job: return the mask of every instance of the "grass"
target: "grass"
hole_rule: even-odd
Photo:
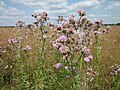
[[[119,81],[120,81],[119,77],[120,77],[119,75],[111,75],[110,72],[110,67],[116,65],[114,64],[120,65],[120,37],[120,26],[112,26],[112,28],[109,32],[108,34],[103,34],[100,38],[100,45],[101,50],[99,60],[99,64],[97,65],[92,65],[96,63],[93,59],[87,66],[91,66],[95,71],[98,65],[99,67],[96,74],[99,74],[94,78],[93,82],[90,82],[86,83],[86,78],[85,73],[86,67],[87,69],[86,64],[83,63],[81,71],[76,71],[80,74],[78,76],[68,70],[68,71],[63,68],[62,67],[59,71],[53,66],[58,62],[64,63],[63,66],[67,66],[66,65],[62,59],[62,58],[56,51],[56,50],[51,47],[50,46],[50,41],[49,37],[45,43],[46,50],[45,48],[44,53],[45,57],[43,60],[41,56],[43,54],[39,53],[41,42],[41,38],[39,38],[40,32],[40,31],[35,32],[31,33],[28,29],[24,29],[24,31],[21,32],[23,36],[25,39],[22,43],[21,48],[25,48],[24,47],[29,44],[31,47],[33,49],[28,52],[25,52],[17,48],[10,45],[8,45],[8,38],[12,38],[17,37],[21,34],[17,32],[19,31],[14,31],[13,28],[1,28],[0,31],[0,43],[1,51],[7,50],[7,52],[3,53],[4,52],[0,52],[0,80],[0,89],[3,90],[62,90],[60,89],[67,90],[118,90],[120,89],[120,85]],[[49,36],[52,34],[56,35],[56,32],[50,31],[46,35]],[[25,31],[28,33],[28,38],[25,38]],[[95,51],[93,50],[92,52],[94,57],[95,55]],[[52,52],[51,51],[56,53],[54,54],[48,54]],[[78,53],[75,53],[77,59],[77,57]],[[79,68],[79,65],[76,67]],[[16,55],[20,55],[17,57]]]

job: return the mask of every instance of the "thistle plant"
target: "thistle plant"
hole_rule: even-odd
[[[10,38],[8,39],[9,47],[10,48],[12,53],[10,59],[12,60],[13,59],[15,64],[12,66],[12,70],[10,69],[12,72],[11,77],[15,77],[13,79],[13,83],[11,84],[15,85],[15,88],[25,90],[58,90],[64,89],[65,90],[87,90],[91,89],[92,90],[96,88],[95,83],[99,83],[99,79],[100,67],[99,59],[100,47],[100,37],[101,33],[102,21],[98,21],[92,22],[87,18],[86,13],[86,12],[81,9],[77,10],[77,11],[79,18],[80,19],[76,20],[74,15],[70,15],[67,20],[62,16],[58,16],[57,22],[58,24],[57,25],[50,23],[47,22],[49,18],[48,19],[48,14],[45,12],[37,14],[32,14],[32,17],[36,20],[33,24],[25,25],[25,22],[21,21],[18,21],[16,25],[18,26],[15,29],[15,33],[17,33],[16,38]],[[108,32],[109,27],[107,27],[105,32]],[[5,67],[6,68],[11,67],[10,65]],[[96,51],[93,54],[92,51]]]

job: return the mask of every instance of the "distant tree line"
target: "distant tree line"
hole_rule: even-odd
[[[0,28],[14,28],[16,26],[0,26]],[[108,26],[109,25],[109,26],[116,25],[120,25],[120,23],[118,23],[116,24],[104,24],[104,26]]]
[[[108,26],[116,25],[120,25],[120,23],[116,23],[118,24],[104,24],[105,26],[110,25]]]
[[[115,24],[118,25],[120,25],[120,23]]]
[[[0,26],[0,28],[13,28],[15,26]]]

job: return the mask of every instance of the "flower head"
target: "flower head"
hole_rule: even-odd
[[[62,63],[58,63],[53,66],[54,67],[57,69],[60,69],[62,67]]]
[[[90,51],[90,49],[86,47],[85,47],[81,50],[85,53],[83,54],[88,54]]]
[[[85,57],[84,60],[85,62],[89,62],[91,60],[87,57]]]
[[[10,39],[9,37],[8,42],[10,44],[14,44],[18,42],[16,39]]]
[[[64,35],[63,35],[59,37],[59,40],[62,41],[66,41],[67,37]]]
[[[31,48],[28,44],[24,49],[23,47],[23,51],[27,51],[31,50]]]
[[[94,58],[92,57],[94,56],[90,55],[88,57],[90,60]]]

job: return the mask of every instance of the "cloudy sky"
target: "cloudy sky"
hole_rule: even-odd
[[[0,0],[0,26],[4,26],[15,25],[16,21],[21,20],[25,21],[27,23],[33,23],[34,21],[34,20],[31,16],[31,14],[35,13],[39,13],[44,11],[48,12],[48,13],[50,20],[50,21],[54,22],[58,15],[62,15],[66,18],[70,15],[76,15],[74,16],[78,17],[77,12],[76,14],[77,9],[84,9],[82,10],[86,11],[87,15],[88,18],[93,21],[97,19],[102,20],[103,20],[104,23],[120,23],[120,0]]]

